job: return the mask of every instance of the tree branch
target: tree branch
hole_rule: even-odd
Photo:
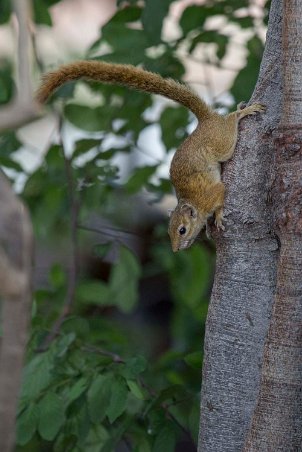
[[[198,451],[233,452],[242,451],[258,396],[263,350],[275,291],[278,250],[278,242],[272,231],[272,213],[269,199],[274,153],[272,131],[277,125],[280,118],[282,89],[281,66],[281,33],[282,1],[272,0],[271,11],[266,44],[258,80],[251,102],[261,102],[267,106],[267,112],[260,118],[249,118],[242,121],[239,128],[239,138],[233,158],[224,165],[223,177],[226,187],[226,198],[224,207],[226,219],[226,230],[222,233],[213,232],[217,247],[216,271],[206,325],[201,402],[201,416]]]
[[[0,351],[0,452],[12,452],[15,441],[15,422],[16,410],[27,337],[27,332],[31,301],[32,259],[33,254],[32,245],[32,232],[30,220],[26,209],[13,192],[4,174],[0,171],[0,285],[2,329],[2,334]]]
[[[30,17],[30,0],[13,0],[13,5],[18,24],[18,84],[18,89],[13,98],[10,104],[4,107],[0,110],[0,131],[1,131],[11,128],[17,128],[39,117],[41,113],[41,108],[35,100],[31,82],[31,67],[29,53],[30,55],[31,39],[28,24]]]
[[[72,171],[71,159],[66,154],[62,137],[62,120],[60,120],[60,142],[62,149],[65,166],[66,177],[70,209],[70,230],[71,240],[70,244],[71,248],[70,258],[68,268],[68,272],[67,292],[62,311],[60,315],[53,325],[51,330],[41,345],[38,349],[39,352],[46,351],[51,343],[57,336],[64,321],[71,311],[74,302],[78,262],[78,238],[77,229],[79,205],[78,200],[75,194],[75,184]]]

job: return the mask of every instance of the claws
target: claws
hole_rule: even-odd
[[[215,220],[215,224],[218,230],[220,230],[225,231],[225,227],[222,222],[223,221],[218,222],[218,221],[216,222]]]
[[[266,111],[266,106],[262,104],[258,103],[255,103],[248,107],[246,107],[250,110],[249,114],[251,115],[255,115],[257,112],[262,113]]]
[[[223,232],[225,229],[225,225],[224,227],[223,222],[225,219],[223,215],[224,214],[219,214],[221,215],[216,216],[215,220],[215,224],[218,230],[222,230]]]

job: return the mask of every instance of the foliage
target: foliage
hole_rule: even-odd
[[[49,145],[42,164],[28,175],[16,157],[22,141],[19,134],[13,131],[3,134],[0,140],[0,162],[13,180],[22,175],[25,184],[21,194],[30,209],[38,245],[47,255],[54,254],[47,279],[35,293],[32,316],[32,328],[23,380],[17,424],[18,438],[18,451],[113,451],[122,443],[132,451],[174,451],[179,440],[196,441],[198,424],[202,337],[213,270],[214,256],[210,245],[196,245],[186,252],[172,255],[166,234],[166,220],[147,230],[140,197],[147,196],[153,202],[172,192],[167,178],[160,175],[172,152],[185,137],[192,118],[182,107],[165,105],[158,119],[151,119],[146,112],[153,104],[152,97],[120,87],[85,83],[89,92],[101,100],[97,105],[82,105],[72,98],[75,86],[73,82],[53,95],[52,107],[61,121],[60,141]],[[249,1],[220,0],[188,5],[179,18],[179,38],[171,40],[164,39],[163,28],[172,0],[146,0],[143,8],[141,0],[119,0],[117,11],[102,29],[100,36],[89,48],[85,57],[124,63],[140,64],[167,77],[181,79],[186,72],[182,54],[196,60],[202,48],[213,49],[210,61],[200,61],[221,68],[229,51],[232,36],[210,19],[224,16],[226,23],[250,32],[246,48],[246,65],[235,74],[231,92],[235,102],[248,99],[256,79],[263,46],[253,17],[247,8]],[[120,161],[124,154],[130,160],[143,152],[139,140],[141,132],[153,125],[159,128],[166,153],[162,161],[153,158],[153,163],[133,168],[125,181],[120,180]],[[38,39],[40,25],[53,26],[49,7],[60,2],[53,0],[34,0],[33,7]],[[11,64],[3,61],[0,67],[0,103],[10,101],[14,88]],[[71,153],[66,152],[63,129],[67,123],[82,131],[81,138],[74,142]],[[10,2],[2,1],[0,8],[1,24],[10,18]],[[160,297],[150,294],[156,287],[163,280],[166,288]],[[113,134],[119,146],[104,146],[108,133]],[[49,337],[58,318],[61,324],[55,339]],[[67,302],[73,302],[67,316],[61,316]],[[148,245],[141,254],[137,251],[146,241]],[[95,218],[107,220],[100,227]],[[132,246],[129,236],[140,245]]]

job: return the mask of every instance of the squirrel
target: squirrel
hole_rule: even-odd
[[[225,229],[223,223],[223,208],[225,192],[225,187],[221,180],[221,167],[220,163],[229,160],[232,156],[236,145],[238,132],[238,124],[241,119],[248,115],[264,112],[265,108],[262,104],[256,103],[231,113],[225,116],[218,114],[188,87],[172,79],[166,79],[157,74],[129,65],[110,63],[99,61],[82,60],[60,66],[57,70],[47,73],[43,76],[41,85],[37,92],[36,99],[40,104],[45,103],[52,93],[66,82],[82,79],[126,86],[137,90],[164,96],[185,106],[197,117],[198,125],[192,134],[188,136],[175,153],[171,163],[170,172],[171,181],[175,189],[178,203],[175,209],[171,212],[168,230],[173,252],[190,247],[207,222],[208,218],[214,214],[216,227],[221,230]]]

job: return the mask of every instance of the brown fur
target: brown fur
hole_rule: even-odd
[[[138,90],[162,95],[183,105],[192,111],[198,119],[198,125],[194,132],[188,137],[176,152],[172,161],[170,170],[171,180],[175,188],[178,204],[171,216],[169,226],[169,232],[173,251],[189,247],[194,241],[200,231],[206,223],[208,217],[214,214],[216,226],[223,229],[223,216],[224,186],[221,179],[220,163],[230,159],[236,146],[238,122],[243,117],[264,111],[264,107],[259,104],[255,104],[225,116],[221,116],[215,112],[201,99],[186,86],[171,79],[165,79],[158,75],[133,66],[93,61],[79,61],[62,66],[58,69],[45,75],[37,94],[37,100],[43,104],[55,90],[68,81],[81,79],[94,80],[106,83],[123,85]]]

